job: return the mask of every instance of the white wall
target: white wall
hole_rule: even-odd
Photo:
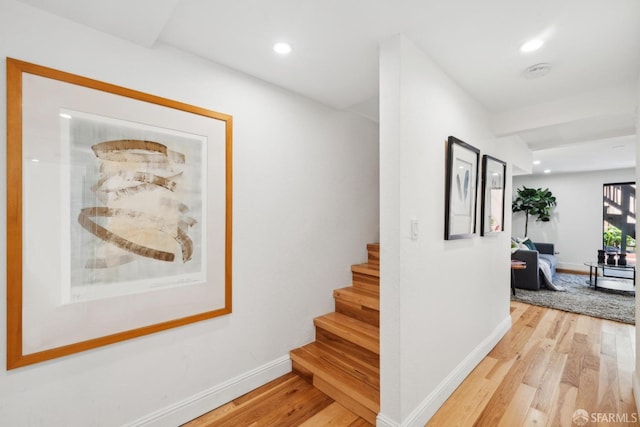
[[[525,142],[517,135],[512,135],[510,136],[500,137],[498,140],[500,153],[506,153],[502,156],[510,159],[512,168],[512,174],[515,175],[526,173],[531,173],[532,169],[533,152],[529,148]]]
[[[554,243],[558,256],[558,268],[582,271],[589,271],[584,262],[597,260],[597,250],[602,248],[602,210],[603,184],[608,183],[635,181],[635,169],[622,169],[566,174],[559,174],[519,176],[513,178],[513,193],[511,199],[515,198],[515,190],[523,186],[537,188],[548,188],[557,199],[557,206],[552,209],[551,221],[547,222],[536,221],[534,216],[529,216],[528,235],[534,241]],[[525,214],[521,212],[513,214],[513,236],[524,237],[525,223]]]
[[[423,425],[471,370],[504,334],[510,325],[509,310],[509,250],[510,220],[506,224],[506,232],[497,237],[481,237],[452,241],[444,241],[445,142],[450,134],[479,148],[482,154],[489,154],[507,161],[488,125],[488,113],[404,36],[398,36],[381,45],[380,70],[380,96],[381,308],[381,413],[378,419],[379,425]],[[410,239],[410,221],[413,217],[419,221],[419,237],[415,242]],[[507,182],[511,182],[509,166]]]
[[[366,260],[366,242],[378,241],[378,125],[357,116],[332,110],[270,85],[165,46],[146,49],[47,14],[10,0],[0,0],[0,57],[9,56],[233,115],[234,123],[233,311],[230,315],[12,371],[0,370],[0,424],[10,426],[110,426],[147,421],[155,425],[176,425],[259,385],[289,369],[288,351],[313,339],[312,317],[334,310],[331,289],[350,283],[350,264]],[[6,298],[0,296],[0,366],[5,366]],[[0,103],[0,152],[6,152],[6,113],[5,102]],[[0,240],[6,241],[5,198],[0,198]],[[4,62],[0,68],[0,98],[6,99]],[[6,192],[5,163],[0,166],[0,187]],[[6,276],[5,257],[0,257],[1,282]]]

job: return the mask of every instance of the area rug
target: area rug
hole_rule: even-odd
[[[589,276],[558,273],[554,281],[555,285],[561,286],[567,290],[563,292],[550,290],[543,288],[538,291],[521,289],[516,289],[516,295],[511,297],[514,300],[534,305],[542,306],[551,308],[635,325],[635,295],[626,293],[614,293],[596,290],[586,283]]]

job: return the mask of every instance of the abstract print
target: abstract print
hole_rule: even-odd
[[[203,198],[205,169],[202,164],[204,144],[202,137],[132,123],[75,113],[69,121],[71,168],[71,219],[77,222],[71,225],[72,243],[70,297],[72,301],[119,295],[203,281]]]

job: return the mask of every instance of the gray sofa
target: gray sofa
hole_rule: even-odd
[[[557,260],[553,243],[543,243],[533,242],[538,251],[520,249],[511,254],[512,259],[526,262],[527,268],[523,270],[514,270],[514,282],[516,288],[534,290],[538,290],[544,285],[544,278],[539,268],[539,258],[549,259],[552,279],[555,277]]]

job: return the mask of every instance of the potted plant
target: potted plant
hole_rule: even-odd
[[[517,195],[512,204],[512,213],[523,211],[525,214],[525,238],[528,233],[528,221],[529,215],[537,215],[536,221],[546,222],[550,221],[550,209],[557,204],[556,197],[552,195],[548,188],[545,189],[537,188],[538,189],[523,187],[517,190]]]

